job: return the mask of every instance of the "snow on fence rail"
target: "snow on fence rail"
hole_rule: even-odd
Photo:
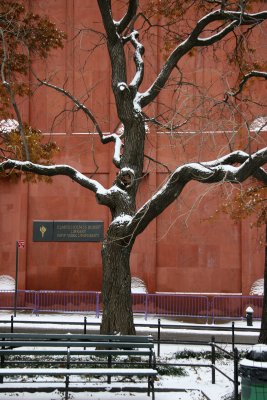
[[[206,320],[210,319],[214,322],[217,319],[232,319],[245,318],[246,314],[246,309],[249,305],[254,311],[254,318],[260,318],[263,304],[263,296],[221,295],[211,296],[184,294],[173,294],[159,293],[155,294],[143,293],[132,293],[132,299],[133,309],[134,313],[144,314],[146,320],[150,316],[164,316],[202,318]],[[18,290],[17,295],[17,310],[28,310],[37,314],[40,312],[85,312],[94,313],[98,318],[102,311],[102,298],[100,292],[92,291],[58,291],[44,290],[40,291],[26,290]],[[13,309],[15,300],[15,291],[3,290],[0,293],[0,310],[6,310]]]

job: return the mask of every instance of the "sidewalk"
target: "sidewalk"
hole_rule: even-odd
[[[37,315],[27,312],[18,312],[16,317],[13,318],[14,323],[13,328],[15,332],[41,332],[52,331],[56,333],[72,332],[73,333],[84,333],[84,317],[87,321],[86,330],[87,333],[99,333],[99,326],[101,319],[97,318],[93,315],[84,314],[60,314],[56,313],[52,314],[41,314]],[[188,342],[210,342],[213,335],[217,343],[232,343],[232,332],[231,330],[232,322],[228,322],[221,324],[189,324],[185,321],[183,322],[172,319],[162,318],[161,325],[168,325],[177,326],[177,329],[172,328],[168,329],[161,326],[160,333],[161,340]],[[254,321],[252,327],[247,327],[246,321],[235,321],[235,344],[247,344],[252,345],[256,343],[259,335],[260,321]],[[140,335],[152,335],[155,340],[157,340],[158,334],[158,317],[154,318],[150,318],[146,321],[142,316],[135,316],[135,324],[150,324],[155,326],[151,328],[147,327],[137,327],[136,332]],[[6,312],[0,311],[0,328],[2,332],[10,332],[12,312]],[[238,328],[244,328],[249,331],[244,332],[238,331]],[[228,328],[228,331],[222,331],[223,327]],[[193,328],[204,328],[200,331]],[[67,320],[72,324],[65,324]],[[186,329],[181,327],[186,324]],[[23,320],[23,323],[18,322]]]

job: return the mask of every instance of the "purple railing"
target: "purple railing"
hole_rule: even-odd
[[[250,306],[254,311],[254,318],[261,318],[263,302],[263,296],[257,296],[225,295],[210,296],[185,294],[171,294],[159,293],[155,294],[139,293],[134,293],[132,297],[133,312],[136,314],[143,314],[146,320],[150,316],[162,316],[181,317],[202,318],[213,322],[217,319],[236,319],[245,318],[246,314],[246,309]],[[37,314],[41,312],[79,312],[94,313],[98,318],[103,310],[101,293],[90,291],[38,291],[18,290],[17,295],[17,299],[16,310],[29,310]],[[15,291],[0,291],[0,310],[12,310],[15,306]]]
[[[251,296],[231,295],[221,296],[214,296],[211,303],[212,317],[213,322],[217,319],[238,319],[246,317],[246,309],[250,306],[253,310],[253,318],[259,319],[261,318],[263,303],[263,296]]]
[[[133,309],[134,313],[140,313],[145,314],[145,319],[150,315],[158,316],[193,317],[202,317],[208,320],[209,312],[209,300],[207,296],[195,295],[169,294],[160,293],[154,294],[147,294],[132,294]]]

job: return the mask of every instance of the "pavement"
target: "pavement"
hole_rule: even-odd
[[[258,339],[260,325],[260,321],[254,321],[252,326],[247,326],[246,321],[225,322],[220,324],[190,324],[172,319],[160,319],[160,340],[164,342],[179,343],[202,342],[207,344],[214,338],[216,343],[232,344],[233,337],[235,345],[245,344],[250,345],[256,344]],[[84,333],[84,320],[86,317],[86,333],[99,333],[99,328],[100,320],[92,316],[86,316],[74,314],[41,314],[37,316],[30,313],[24,313],[20,312],[13,320],[13,332],[43,332],[64,333],[68,332],[75,333]],[[158,318],[151,318],[146,321],[140,316],[136,316],[135,320],[136,326],[136,331],[138,335],[152,335],[156,342],[158,338]],[[11,313],[0,312],[0,332],[11,332]],[[234,324],[234,337],[232,330]]]

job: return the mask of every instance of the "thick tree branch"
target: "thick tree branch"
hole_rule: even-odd
[[[175,67],[182,57],[188,53],[192,49],[197,46],[207,46],[217,42],[234,30],[236,26],[245,25],[255,25],[267,19],[267,11],[253,14],[231,11],[226,11],[219,9],[208,14],[198,21],[195,27],[187,38],[175,48],[168,58],[154,82],[146,92],[138,94],[137,100],[143,108],[154,100],[165,85]],[[220,30],[213,35],[207,38],[201,38],[200,36],[204,31],[207,26],[214,22],[221,22],[219,21],[229,22],[229,25]]]
[[[21,171],[25,172],[34,173],[40,175],[51,176],[49,177],[63,175],[68,177],[80,185],[90,190],[95,193],[104,193],[108,191],[104,188],[101,184],[95,180],[89,178],[74,168],[67,165],[60,165],[46,166],[32,163],[28,161],[23,162],[23,161],[12,160],[8,159],[0,164],[0,171],[6,171],[15,169]]]
[[[112,17],[112,12],[110,2],[110,0],[98,0],[98,4],[101,15],[106,32],[108,32],[108,38],[107,38],[109,42],[116,42],[118,37],[116,29],[116,25]]]
[[[177,199],[187,184],[192,181],[196,181],[207,184],[223,182],[241,183],[249,177],[254,176],[262,180],[266,179],[266,172],[261,168],[267,161],[267,147],[251,155],[240,151],[234,152],[220,159],[204,163],[189,163],[179,167],[170,175],[166,182],[155,194],[151,199],[138,210],[129,225],[129,229],[134,237],[141,233],[153,219],[159,215],[176,199]],[[232,164],[241,164],[239,167]]]
[[[98,3],[106,33],[107,43],[112,69],[112,87],[116,102],[119,117],[124,124],[132,109],[132,98],[127,83],[127,73],[126,60],[124,50],[124,41],[117,31],[117,23],[113,20],[112,15],[111,2],[107,0],[98,0]],[[119,104],[124,106],[119,107]]]
[[[138,0],[129,0],[129,4],[127,12],[124,16],[120,21],[116,23],[117,27],[117,30],[119,34],[123,32],[128,26],[132,20],[133,20],[136,15],[137,10],[139,2]]]

